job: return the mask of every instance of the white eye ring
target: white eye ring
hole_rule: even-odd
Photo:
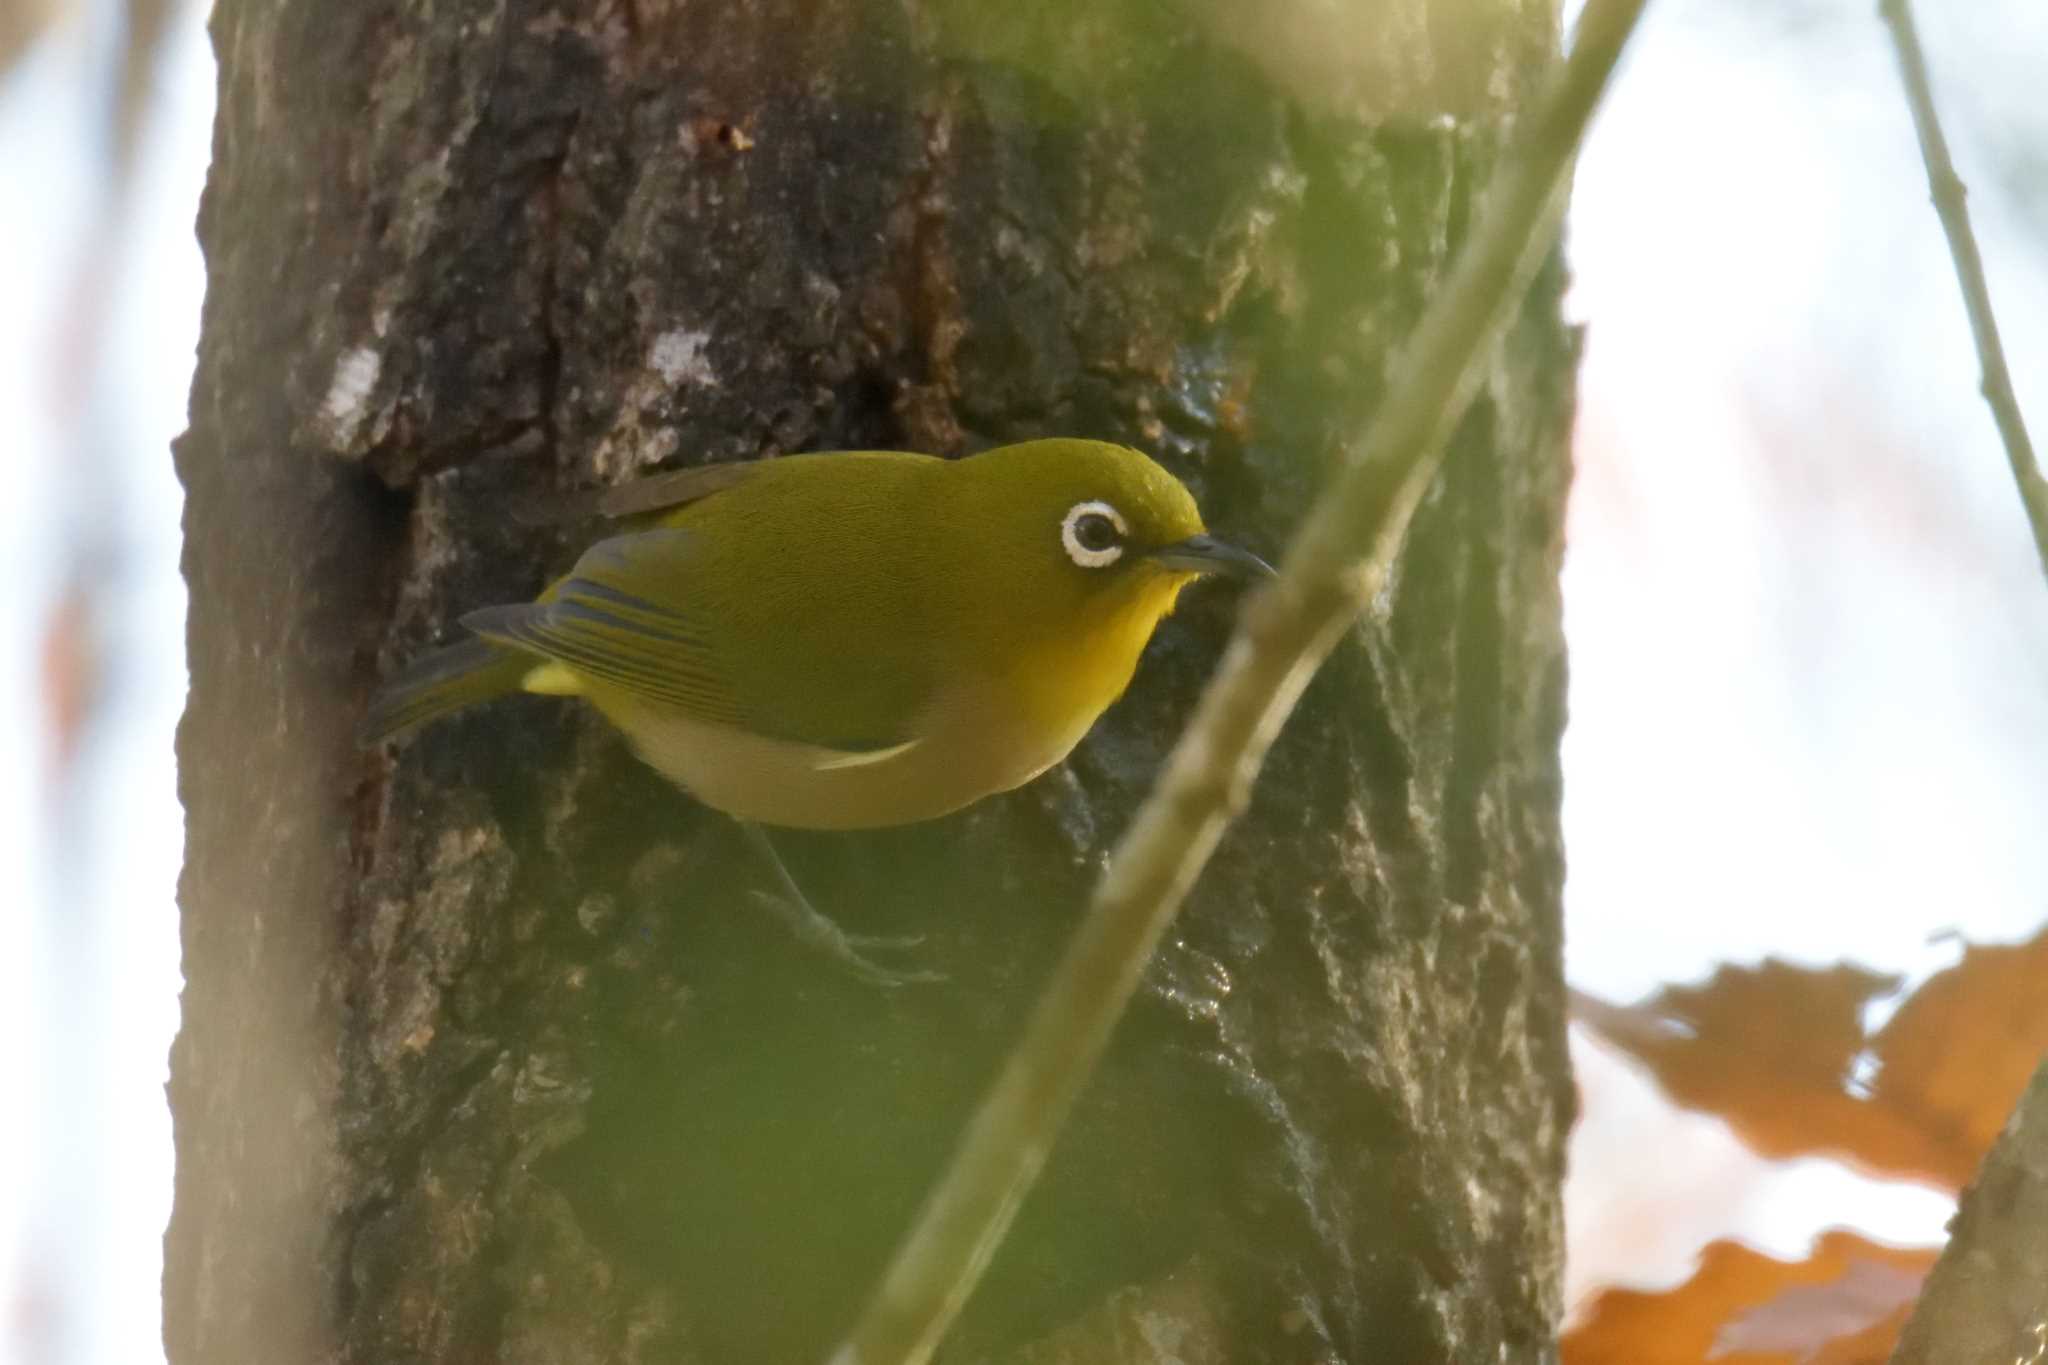
[[[1128,534],[1127,524],[1116,508],[1107,502],[1096,500],[1077,504],[1066,513],[1061,526],[1062,545],[1073,563],[1086,568],[1104,567],[1118,560],[1123,554],[1123,546],[1120,542],[1097,548],[1091,548],[1081,542],[1079,528],[1084,519],[1093,516],[1105,519],[1115,528],[1119,541]]]

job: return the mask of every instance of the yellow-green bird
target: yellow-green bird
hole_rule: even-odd
[[[645,761],[703,802],[738,819],[771,861],[799,930],[875,979],[909,979],[872,965],[800,895],[758,826],[848,830],[928,820],[1025,783],[1065,757],[1129,683],[1143,647],[1189,581],[1204,573],[1271,574],[1258,557],[1207,534],[1193,497],[1178,480],[1138,450],[1094,440],[1046,439],[997,448],[960,460],[882,451],[806,454],[688,470],[627,484],[602,496],[599,511],[638,518],[639,528],[598,542],[534,602],[475,610],[461,619],[474,638],[419,659],[375,697],[365,728],[376,741],[474,702],[516,691],[584,697],[624,734]]]

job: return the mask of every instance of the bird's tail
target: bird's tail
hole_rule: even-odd
[[[374,744],[469,705],[520,690],[522,679],[535,665],[533,658],[473,637],[429,653],[411,663],[381,687],[373,697],[362,727],[364,742]]]

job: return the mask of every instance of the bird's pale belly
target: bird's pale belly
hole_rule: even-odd
[[[865,829],[933,819],[1029,781],[1062,759],[1083,736],[1099,712],[1075,716],[1070,724],[1051,730],[982,708],[948,707],[921,737],[871,754],[853,753],[758,735],[625,698],[607,696],[597,703],[629,738],[643,760],[706,804],[737,818],[778,826],[831,830]]]
[[[1063,759],[1129,684],[1145,641],[1179,588],[1176,579],[1169,590],[1141,599],[1091,632],[1078,632],[1012,661],[1008,668],[957,679],[926,706],[911,728],[912,740],[872,753],[852,753],[767,736],[711,722],[585,678],[578,687],[633,743],[642,759],[706,804],[738,818],[771,825],[832,830],[875,828],[936,818],[1029,781]]]

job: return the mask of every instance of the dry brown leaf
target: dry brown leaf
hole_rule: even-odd
[[[1967,1182],[2007,1121],[2033,1073],[2048,1052],[2048,928],[2022,945],[1970,945],[1958,965],[1931,978],[1904,1003],[1878,1035],[1873,1049],[1880,1063],[1872,1098],[1904,1114],[1961,1158],[1948,1174],[1956,1188]]]
[[[1968,948],[1959,963],[1927,981],[1874,1037],[1860,1023],[1865,1005],[1897,988],[1897,980],[1844,964],[1821,972],[1769,960],[1757,968],[1723,967],[1702,987],[1670,987],[1640,1004],[1623,1008],[1577,993],[1572,1013],[1598,1036],[1647,1064],[1674,1103],[1722,1116],[1758,1153],[1779,1158],[1829,1152],[1881,1176],[1921,1180],[1958,1190],[1968,1181],[2048,1045],[2048,929],[2025,945]],[[1851,1086],[1860,1061],[1872,1081],[1858,1092]]]
[[[1848,1092],[1853,1061],[1868,1045],[1859,1017],[1865,1003],[1896,988],[1897,980],[1845,966],[1818,973],[1769,960],[1757,968],[1721,967],[1704,987],[1675,986],[1635,1006],[1621,1007],[1575,994],[1572,1014],[1604,1040],[1645,1063],[1674,1103],[1725,1118],[1747,1144],[1765,1156],[1786,1157],[1837,1150],[1876,1168],[1920,1175],[1948,1170],[1953,1160],[1946,1148],[1905,1119]]]
[[[1878,1365],[1883,1365],[1938,1252],[1933,1248],[1892,1249],[1839,1229],[1823,1234],[1805,1262],[1782,1262],[1735,1242],[1718,1241],[1703,1249],[1695,1274],[1684,1284],[1666,1293],[1608,1290],[1562,1342],[1563,1365]]]

